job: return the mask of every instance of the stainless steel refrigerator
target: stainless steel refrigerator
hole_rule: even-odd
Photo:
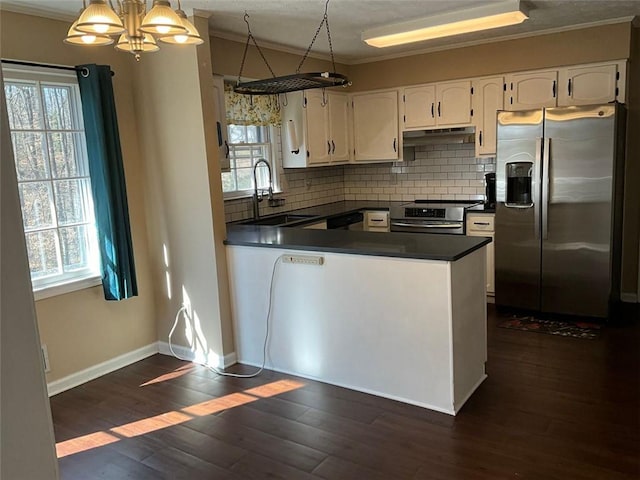
[[[621,104],[602,105],[562,107],[536,110],[498,113],[498,138],[496,168],[496,222],[495,243],[496,305],[551,313],[608,318],[619,297],[620,284],[625,110]]]

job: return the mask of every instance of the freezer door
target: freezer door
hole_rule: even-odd
[[[606,317],[611,287],[611,269],[612,207],[616,105],[611,104],[599,106],[582,106],[546,109],[545,128],[548,148],[543,160],[542,251],[542,311],[565,314]]]
[[[496,305],[536,310],[540,308],[540,212],[539,208],[540,188],[540,178],[543,138],[543,110],[534,111],[502,112],[498,113],[498,132],[496,178],[495,276],[495,293]]]

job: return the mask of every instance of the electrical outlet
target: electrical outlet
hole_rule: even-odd
[[[313,265],[322,266],[324,263],[324,257],[319,256],[303,255],[283,255],[283,263],[300,264]]]
[[[49,373],[51,370],[48,354],[48,350],[46,344],[42,344],[41,347],[42,356],[44,369],[45,373]]]

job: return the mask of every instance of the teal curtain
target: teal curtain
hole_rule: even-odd
[[[121,300],[138,295],[132,244],[123,164],[112,84],[110,67],[91,64],[78,66],[78,76],[88,153],[88,160],[93,194],[97,233],[100,252],[104,295],[107,300]]]

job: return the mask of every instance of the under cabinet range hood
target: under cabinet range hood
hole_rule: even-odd
[[[413,147],[427,145],[465,143],[475,143],[475,129],[472,127],[462,127],[458,128],[450,128],[427,130],[403,131],[403,145],[406,147]]]

